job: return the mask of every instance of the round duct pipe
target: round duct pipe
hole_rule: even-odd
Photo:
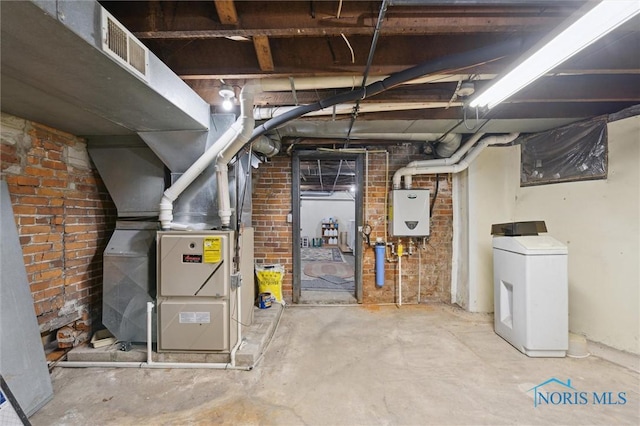
[[[281,148],[281,144],[280,141],[271,139],[263,135],[262,135],[251,144],[253,150],[270,158],[278,154]]]

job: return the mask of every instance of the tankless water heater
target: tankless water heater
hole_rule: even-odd
[[[430,213],[429,209],[430,193],[428,189],[398,189],[392,190],[389,194],[389,232],[391,236],[398,237],[406,236],[410,237],[429,236],[429,231]]]

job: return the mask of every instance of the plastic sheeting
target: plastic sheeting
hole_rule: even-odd
[[[580,180],[607,179],[607,118],[599,118],[524,137],[519,142],[521,146],[521,186],[529,186]]]

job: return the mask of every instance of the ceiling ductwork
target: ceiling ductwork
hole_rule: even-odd
[[[206,130],[209,124],[209,105],[114,18],[95,1],[27,1],[3,2],[0,27],[2,92],[1,93],[2,111],[78,135],[132,135],[139,131]]]

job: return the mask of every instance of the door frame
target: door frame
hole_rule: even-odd
[[[293,303],[299,303],[301,292],[301,281],[302,271],[300,227],[301,223],[300,176],[300,160],[346,160],[355,161],[357,190],[355,196],[355,211],[356,231],[354,252],[355,264],[354,278],[355,282],[355,297],[358,303],[362,303],[363,297],[362,268],[362,239],[360,235],[363,224],[364,163],[364,153],[342,152],[298,151],[294,151],[292,155],[292,233],[293,245],[292,249],[293,257]]]

